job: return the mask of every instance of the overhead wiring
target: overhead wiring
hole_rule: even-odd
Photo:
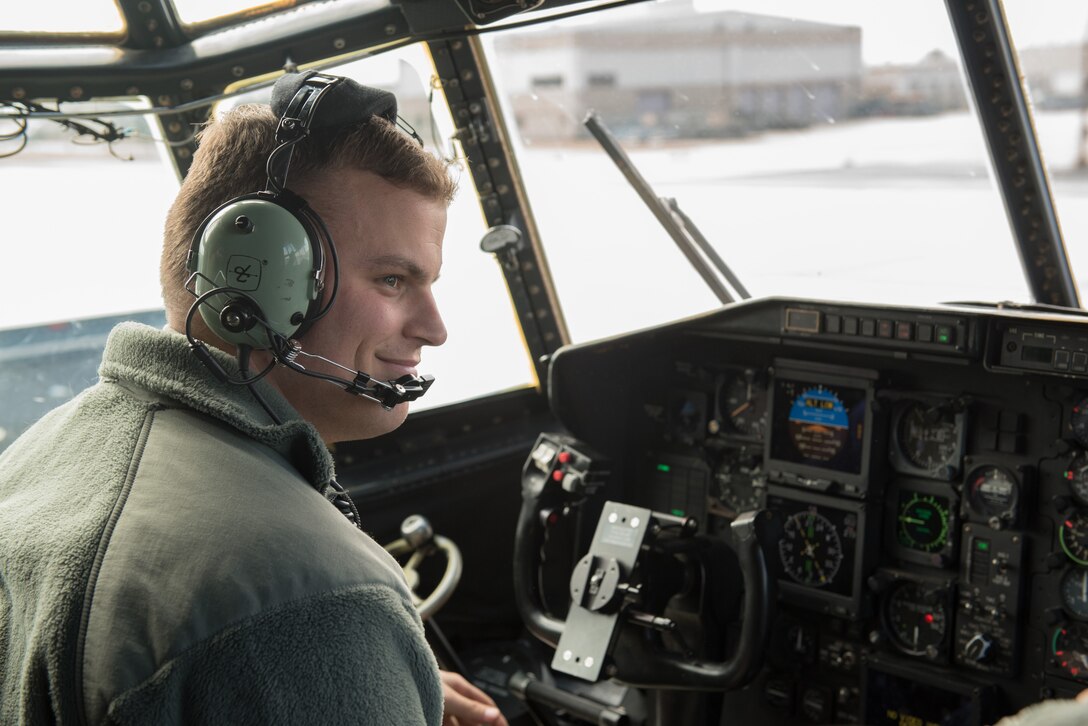
[[[50,116],[51,110],[41,104],[30,101],[0,101],[0,109],[14,109],[15,113],[0,111],[0,120],[10,121],[17,126],[13,131],[0,132],[0,142],[19,139],[19,146],[12,150],[0,151],[0,158],[13,156],[25,148],[29,139],[28,124],[30,119],[38,119],[49,120],[74,132],[76,136],[72,139],[73,143],[84,145],[106,143],[112,155],[120,159],[131,161],[132,157],[121,157],[113,147],[114,143],[133,136],[133,130],[120,127],[109,121],[101,120],[90,115],[68,118]]]

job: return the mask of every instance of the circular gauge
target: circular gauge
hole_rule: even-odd
[[[1015,477],[1004,469],[996,466],[984,466],[973,471],[968,478],[967,490],[968,504],[975,513],[991,518],[1009,518],[1013,516],[1019,497],[1019,485]]]
[[[1076,563],[1083,566],[1088,566],[1088,515],[1083,511],[1078,511],[1073,513],[1063,521],[1059,531],[1059,541],[1064,552]]]
[[[849,434],[849,416],[843,402],[835,392],[821,384],[803,390],[790,404],[788,428],[792,440],[798,452],[806,459],[817,462],[826,462],[832,460],[846,444]]]
[[[1070,421],[1070,427],[1075,438],[1084,446],[1088,446],[1088,396],[1073,406]]]
[[[1088,504],[1088,454],[1082,451],[1075,456],[1064,473],[1064,477],[1068,482],[1074,496],[1083,504]]]
[[[807,586],[822,587],[832,582],[836,576],[843,560],[843,550],[839,534],[833,524],[825,517],[813,511],[793,513],[785,522],[783,536],[779,543],[779,554],[786,573],[794,580]]]
[[[1082,620],[1088,620],[1088,570],[1080,568],[1069,568],[1063,575],[1060,586],[1062,605],[1068,614]]]
[[[761,459],[757,457],[738,457],[723,460],[715,471],[714,477],[719,489],[719,497],[726,506],[738,513],[757,509],[762,505],[766,479],[761,467]]]
[[[948,498],[916,492],[901,491],[897,519],[897,540],[901,546],[927,553],[940,552],[948,545],[951,513]]]
[[[1051,639],[1051,650],[1052,664],[1066,674],[1083,680],[1088,674],[1088,623],[1067,623],[1056,628]]]
[[[948,619],[945,605],[938,594],[915,582],[902,582],[889,593],[884,609],[885,623],[894,646],[908,655],[936,657],[945,639]]]
[[[765,429],[766,417],[766,394],[764,388],[756,380],[753,372],[747,371],[742,374],[735,375],[726,379],[719,392],[719,409],[720,415],[734,432],[751,436],[762,437]]]
[[[960,431],[956,415],[950,410],[926,405],[919,402],[912,402],[901,410],[895,432],[897,444],[904,458],[913,466],[927,472],[949,471],[954,472],[959,469],[960,445]]]

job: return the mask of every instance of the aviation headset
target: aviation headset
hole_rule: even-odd
[[[331,309],[338,289],[339,273],[335,244],[322,219],[305,201],[286,187],[295,146],[318,128],[335,129],[376,115],[398,124],[396,97],[387,91],[366,87],[346,78],[311,71],[303,74],[286,74],[273,87],[271,106],[278,119],[274,147],[266,161],[266,189],[228,200],[206,217],[194,234],[187,259],[189,278],[185,286],[197,297],[187,316],[185,331],[195,355],[222,381],[250,386],[261,405],[268,407],[251,386],[279,363],[303,374],[341,385],[348,392],[374,400],[387,409],[422,396],[433,381],[433,376],[404,376],[394,381],[381,381],[328,359],[321,359],[354,375],[351,380],[307,370],[295,360],[304,353],[298,339]],[[211,331],[237,348],[242,379],[232,379],[202,343],[192,336],[192,320],[197,309]],[[269,350],[274,358],[267,368],[250,379],[247,361],[252,350]],[[332,288],[326,303],[322,304],[327,272],[325,246],[331,259]],[[423,144],[413,129],[410,133]]]

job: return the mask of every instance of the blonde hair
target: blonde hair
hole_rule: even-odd
[[[266,161],[275,144],[275,131],[278,120],[268,106],[244,104],[209,124],[198,134],[199,146],[190,169],[166,218],[160,270],[160,281],[168,320],[175,325],[192,304],[192,297],[183,287],[188,276],[186,261],[193,237],[204,219],[222,204],[236,197],[263,189],[266,181]],[[447,162],[437,159],[386,119],[375,116],[356,124],[331,130],[316,130],[296,145],[291,167],[291,179],[317,176],[345,168],[372,172],[395,185],[450,204],[457,187],[450,175]]]

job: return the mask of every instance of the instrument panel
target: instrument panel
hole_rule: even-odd
[[[627,499],[640,506],[698,518],[707,534],[727,536],[728,522],[740,512],[765,507],[780,516],[783,534],[770,556],[777,571],[779,619],[767,664],[754,686],[725,696],[727,710],[745,723],[987,723],[1045,697],[1073,695],[1088,685],[1088,373],[1073,370],[1068,362],[1088,353],[1085,319],[996,310],[884,308],[772,298],[742,303],[699,318],[561,352],[552,367],[553,407],[572,432],[610,455]],[[611,383],[606,394],[585,386],[607,372]]]

